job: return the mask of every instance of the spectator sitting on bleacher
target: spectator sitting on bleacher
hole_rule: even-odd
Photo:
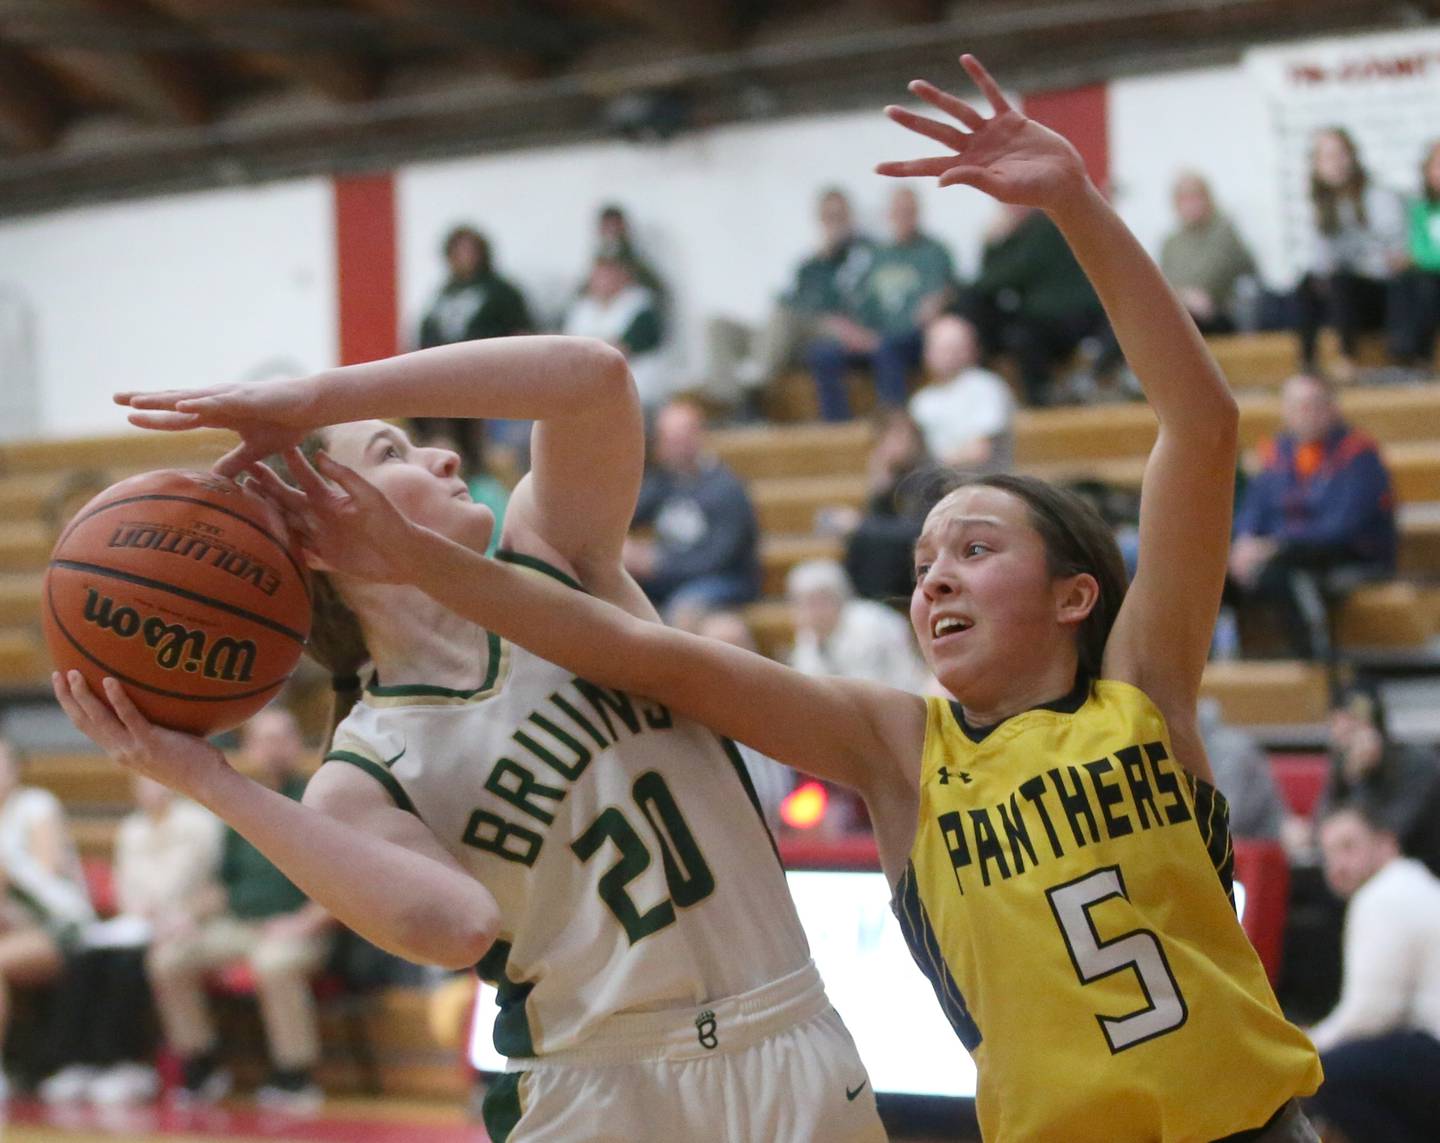
[[[9,740],[0,736],[0,888],[4,888],[0,904],[0,1046],[8,1030],[12,987],[50,984],[61,974],[64,952],[75,944],[84,925],[95,919],[79,859],[60,801],[48,790],[21,785],[19,752]],[[0,1104],[9,1097],[9,1081],[0,1068]]]
[[[1421,167],[1420,194],[1409,204],[1409,266],[1402,275],[1399,283],[1401,312],[1397,318],[1396,332],[1400,342],[1398,349],[1402,360],[1411,360],[1426,374],[1433,371],[1437,332],[1440,327],[1440,140],[1429,145]]]
[[[219,878],[198,908],[202,918],[193,930],[159,934],[149,956],[150,978],[167,1043],[182,1058],[183,1082],[176,1094],[181,1101],[210,1101],[227,1093],[231,1081],[219,1058],[219,1044],[205,996],[206,976],[236,962],[247,962],[253,973],[273,1071],[256,1098],[265,1104],[299,1111],[318,1106],[324,1095],[310,1076],[321,1051],[310,980],[323,966],[329,951],[332,920],[241,835],[227,828],[223,834]],[[242,728],[242,752],[257,769],[256,778],[297,802],[303,795],[307,779],[298,771],[304,749],[295,719],[282,708],[268,707]]]
[[[1315,239],[1308,269],[1296,289],[1302,370],[1315,370],[1318,332],[1325,323],[1333,326],[1340,340],[1341,358],[1334,371],[1340,382],[1354,380],[1359,335],[1366,330],[1389,329],[1395,352],[1395,291],[1397,279],[1408,261],[1405,206],[1399,194],[1374,182],[1362,164],[1352,136],[1341,127],[1329,127],[1316,132],[1312,143],[1310,189]]]
[[[789,657],[790,665],[808,675],[864,679],[918,693],[925,682],[925,670],[919,657],[908,621],[891,608],[871,600],[857,599],[843,568],[833,560],[819,559],[795,565],[787,576],[786,590],[795,628],[795,641]]]
[[[652,459],[642,482],[632,527],[653,530],[653,537],[628,537],[624,552],[625,567],[672,624],[693,631],[706,610],[754,601],[760,590],[757,519],[746,488],[731,469],[705,447],[704,412],[693,402],[681,400],[664,405],[655,419]]]
[[[1214,776],[1214,785],[1225,796],[1230,808],[1229,828],[1235,839],[1279,841],[1285,817],[1285,808],[1275,783],[1268,754],[1252,734],[1224,722],[1220,703],[1215,698],[1203,697],[1198,704],[1198,727]]]
[[[1364,1143],[1423,1143],[1435,1139],[1440,1117],[1440,910],[1440,881],[1419,862],[1402,856],[1394,833],[1363,804],[1336,805],[1321,823],[1320,834],[1327,881],[1337,895],[1350,901],[1344,923],[1343,980],[1339,1004],[1309,1032],[1321,1055],[1326,1081],[1308,1104],[1328,1130],[1324,1139]]]
[[[929,453],[942,464],[974,472],[1008,471],[1013,459],[1013,437],[1014,397],[1007,383],[994,372],[978,367],[979,349],[975,328],[966,319],[945,314],[925,327],[924,358],[930,381],[911,398],[909,412],[924,435]]]
[[[51,1057],[64,1067],[40,1085],[39,1094],[49,1104],[86,1099],[100,1105],[121,1105],[149,1100],[159,1091],[159,1079],[150,1061],[154,1048],[151,1015],[151,996],[145,969],[146,952],[152,940],[172,938],[194,931],[197,905],[215,879],[219,865],[222,825],[214,815],[149,778],[135,775],[133,785],[138,810],[124,818],[116,836],[114,870],[117,917],[86,926],[80,946],[68,954],[51,1021]]]
[[[877,434],[867,461],[867,500],[863,513],[850,508],[828,510],[821,521],[822,530],[846,537],[845,568],[857,593],[864,598],[887,601],[908,599],[914,584],[913,548],[927,514],[942,492],[943,475],[930,457],[920,430],[906,410],[885,410],[877,419]]]
[[[426,348],[464,341],[526,333],[535,328],[522,292],[494,269],[489,240],[472,226],[462,225],[450,230],[442,247],[448,270],[447,279],[423,316],[419,331],[419,348]],[[420,426],[423,431],[434,431],[445,427],[468,447],[471,437],[485,427],[481,421],[455,418],[424,418]],[[518,423],[498,422],[490,427],[492,438],[512,448],[523,429]]]
[[[831,188],[822,192],[817,210],[822,236],[820,248],[798,266],[791,288],[777,301],[764,327],[756,331],[730,318],[716,317],[707,326],[708,360],[707,392],[728,404],[739,403],[748,415],[756,415],[756,395],[779,378],[783,371],[795,363],[802,348],[821,335],[823,323],[832,318],[842,321],[856,310],[859,290],[874,260],[875,244],[855,230],[849,200],[843,191]]]
[[[1289,379],[1282,390],[1282,430],[1260,448],[1261,468],[1247,484],[1237,510],[1227,593],[1241,602],[1256,602],[1278,611],[1291,652],[1304,659],[1331,658],[1328,604],[1361,580],[1394,574],[1398,545],[1391,478],[1373,439],[1344,422],[1330,384],[1320,377],[1302,373]]]
[[[1329,717],[1330,775],[1317,807],[1317,821],[1330,809],[1363,798],[1382,822],[1397,837],[1406,856],[1417,858],[1440,876],[1440,767],[1431,748],[1396,742],[1389,734],[1383,702],[1374,687],[1358,682],[1337,696]]]
[[[986,357],[1002,352],[1011,355],[1017,364],[1026,401],[1035,407],[1053,402],[1055,370],[1087,338],[1101,339],[1108,328],[1097,296],[1059,230],[1043,211],[1009,205],[1000,207],[986,232],[978,278],[961,302],[961,311],[976,325]]]
[[[799,775],[794,769],[765,755],[743,743],[736,741],[735,746],[745,764],[762,813],[772,833],[780,830],[780,805],[798,783]],[[753,652],[759,652],[752,630],[741,613],[733,610],[718,610],[707,613],[698,623],[696,633]]]
[[[1200,174],[1186,170],[1177,177],[1173,189],[1173,202],[1179,225],[1163,242],[1160,258],[1161,269],[1203,334],[1230,333],[1236,329],[1232,311],[1238,281],[1257,272],[1254,258],[1228,218],[1216,210],[1207,181]]]
[[[653,266],[642,254],[635,243],[628,218],[621,206],[613,203],[602,206],[596,218],[596,240],[595,259],[600,260],[617,260],[623,263],[634,281],[653,295],[659,308],[663,311],[668,299],[667,286]]]
[[[889,210],[891,240],[876,250],[873,264],[860,287],[854,314],[849,316],[832,315],[821,322],[821,336],[809,345],[805,355],[816,384],[822,419],[841,422],[852,416],[845,376],[851,366],[869,366],[880,405],[903,408],[909,397],[909,374],[920,364],[923,327],[941,313],[954,297],[954,266],[950,253],[941,242],[919,231],[919,202],[912,190],[903,187],[892,193]]]
[[[671,387],[661,349],[664,332],[660,302],[654,291],[640,284],[634,277],[631,263],[618,256],[607,255],[596,259],[585,289],[572,304],[564,318],[563,332],[570,335],[595,337],[619,349],[626,357],[642,403],[648,411],[658,406],[669,394]]]

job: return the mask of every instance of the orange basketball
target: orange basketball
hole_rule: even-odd
[[[44,578],[43,629],[57,669],[79,669],[97,695],[104,675],[116,676],[147,718],[160,725],[204,736],[239,724],[271,700],[296,666],[310,629],[309,585],[299,553],[274,506],[233,481],[199,473],[163,469],[119,482],[83,506],[59,538]]]

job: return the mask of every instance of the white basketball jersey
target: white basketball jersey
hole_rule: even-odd
[[[502,936],[477,968],[499,988],[496,1050],[520,1058],[574,1047],[609,1014],[698,1005],[755,988],[805,966],[810,954],[771,838],[762,821],[742,763],[731,744],[653,701],[599,687],[491,634],[485,680],[476,692],[425,686],[372,687],[338,728],[329,760],[349,761],[377,777],[402,808],[413,811],[496,898],[502,917]],[[579,585],[536,559],[504,553],[510,559]]]

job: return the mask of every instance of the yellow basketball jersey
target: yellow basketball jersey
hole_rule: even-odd
[[[1163,718],[1144,693],[1125,683],[1103,680],[1078,686],[1068,700],[1019,714],[984,732],[964,726],[956,704],[929,699],[917,838],[894,902],[909,945],[978,1068],[977,1113],[986,1140],[1059,1142],[1212,1141],[1265,1123],[1288,1099],[1315,1091],[1322,1075],[1313,1045],[1282,1014],[1233,908],[1228,808],[1215,790],[1177,765]]]

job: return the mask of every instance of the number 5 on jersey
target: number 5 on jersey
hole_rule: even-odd
[[[631,945],[675,922],[675,907],[689,907],[708,897],[715,889],[714,877],[663,777],[657,771],[646,771],[632,784],[632,795],[659,847],[669,896],[642,912],[626,887],[652,864],[651,850],[623,811],[615,806],[605,809],[570,845],[580,861],[589,863],[607,840],[614,843],[620,858],[598,879],[598,895],[621,924]]]
[[[1090,984],[1118,972],[1133,970],[1146,1003],[1144,1007],[1124,1016],[1100,1015],[1096,1017],[1114,1054],[1176,1029],[1185,1023],[1189,1011],[1156,934],[1146,929],[1136,929],[1102,942],[1089,910],[1114,897],[1129,900],[1119,866],[1109,866],[1046,891],[1080,984]]]

